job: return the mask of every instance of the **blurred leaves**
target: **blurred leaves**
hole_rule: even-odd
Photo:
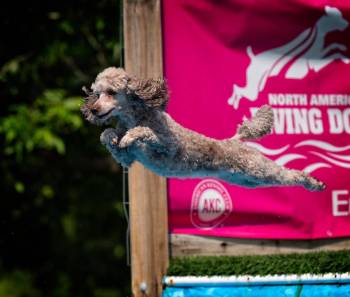
[[[8,274],[4,277],[0,279],[0,296],[13,297],[19,297],[23,296],[30,297],[40,296],[38,291],[33,287],[33,281],[30,273],[21,271],[15,271]]]
[[[0,53],[0,97],[2,104],[0,111],[0,195],[1,199],[0,216],[0,297],[116,297],[129,295],[129,270],[126,266],[125,235],[126,229],[122,201],[122,179],[120,167],[114,163],[99,141],[101,129],[85,122],[79,110],[82,100],[81,86],[90,84],[102,69],[111,65],[118,66],[122,48],[120,40],[120,2],[115,0],[87,1],[56,0],[44,2],[23,2],[19,10],[17,2],[9,2],[1,11],[2,47]]]
[[[1,67],[0,72],[0,80],[5,80],[7,75],[15,74],[19,72],[20,66],[21,63],[26,60],[26,57],[24,56],[18,56],[8,61]]]
[[[4,136],[5,140],[3,149],[5,154],[10,155],[14,154],[18,161],[22,160],[25,153],[30,153],[36,149],[40,149],[53,150],[60,154],[65,153],[65,145],[63,137],[64,133],[70,133],[82,128],[83,122],[78,110],[82,99],[78,97],[66,97],[65,90],[46,90],[42,96],[37,98],[30,107],[25,104],[20,104],[11,106],[11,114],[0,119],[0,131]]]

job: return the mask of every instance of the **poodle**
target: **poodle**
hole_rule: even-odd
[[[140,79],[128,75],[122,68],[109,67],[98,75],[90,90],[83,88],[87,95],[81,110],[87,120],[92,123],[99,125],[111,123],[111,119],[117,119],[117,128],[108,128],[101,135],[100,139],[112,155],[115,160],[123,166],[128,167],[135,161],[139,161],[147,168],[161,176],[183,178],[194,178],[213,177],[230,183],[252,188],[265,186],[300,185],[311,191],[320,191],[326,187],[323,183],[301,171],[295,170],[290,170],[278,165],[255,149],[248,146],[244,143],[244,139],[257,139],[270,132],[273,124],[273,114],[271,108],[266,105],[260,108],[256,115],[250,120],[246,120],[238,128],[236,135],[231,138],[220,140],[210,138],[182,126],[174,120],[165,110],[168,99],[168,89],[165,81],[161,79]]]

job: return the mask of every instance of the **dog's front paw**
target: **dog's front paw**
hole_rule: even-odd
[[[102,144],[107,145],[117,145],[118,141],[118,136],[116,130],[112,128],[107,128],[109,129],[104,130],[100,136],[100,140]]]
[[[120,140],[119,147],[121,148],[125,148],[133,144],[135,140],[136,139],[129,136],[130,135],[126,135]]]

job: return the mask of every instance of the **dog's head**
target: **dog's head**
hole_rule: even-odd
[[[87,93],[86,102],[82,105],[81,110],[88,121],[98,125],[109,123],[112,118],[117,118],[123,115],[123,113],[130,112],[130,106],[137,105],[146,108],[159,108],[164,109],[168,100],[167,88],[164,80],[158,79],[159,80],[152,79],[144,80],[133,77],[129,77],[125,71],[121,68],[110,67],[99,73],[89,92],[84,86],[83,90]]]
[[[326,24],[326,28],[324,28],[328,31],[334,30],[338,30],[342,31],[346,28],[348,27],[349,23],[343,16],[341,11],[337,8],[328,6],[325,6],[325,15],[323,19],[324,24]]]

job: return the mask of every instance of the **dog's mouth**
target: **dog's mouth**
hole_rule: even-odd
[[[108,117],[109,117],[109,115],[113,112],[115,108],[113,108],[108,111],[100,115],[95,115],[100,119],[104,119]]]

